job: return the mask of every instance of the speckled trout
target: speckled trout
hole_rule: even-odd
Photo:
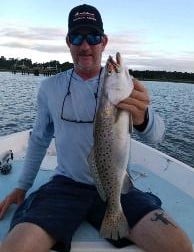
[[[117,239],[128,236],[129,229],[126,218],[123,212],[120,200],[121,193],[127,193],[132,185],[130,177],[127,173],[127,169],[130,152],[130,132],[132,128],[132,122],[131,115],[127,111],[117,108],[116,105],[121,101],[129,96],[133,89],[133,83],[128,71],[123,65],[120,54],[118,52],[116,56],[116,61],[110,56],[107,61],[104,74],[104,79],[101,87],[101,91],[98,108],[96,114],[94,126],[94,145],[88,159],[89,165],[98,191],[103,201],[106,201],[107,205],[106,211],[101,226],[100,233],[102,237],[117,240]]]

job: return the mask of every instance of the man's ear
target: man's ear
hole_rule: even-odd
[[[70,36],[66,35],[66,43],[69,48],[70,46],[69,37]]]
[[[104,35],[102,39],[102,43],[103,49],[103,51],[106,46],[108,42],[108,38],[107,35]]]

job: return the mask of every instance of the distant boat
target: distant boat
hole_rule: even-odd
[[[135,183],[136,187],[146,191],[150,191],[159,196],[163,202],[163,208],[169,212],[180,226],[184,229],[194,244],[194,168],[183,163],[159,151],[132,139],[132,149],[130,166],[129,168]],[[11,149],[13,151],[14,159],[12,164],[12,168],[9,174],[5,175],[0,173],[1,200],[6,196],[15,185],[21,169],[29,135],[29,131],[23,131],[21,132],[1,137],[0,138],[0,155]],[[143,251],[134,245],[121,249],[116,249],[109,243],[100,237],[97,231],[87,223],[83,223],[76,233],[73,238],[71,252],[110,252],[114,251],[123,252],[139,252]],[[49,179],[49,177],[53,175],[53,170],[56,166],[56,152],[54,142],[53,140],[42,163],[41,168],[34,184],[30,191],[30,192],[34,190]],[[5,218],[0,222],[0,241],[5,236],[8,230],[10,221],[15,207],[12,207]]]

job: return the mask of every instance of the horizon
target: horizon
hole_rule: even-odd
[[[123,0],[122,4],[118,2],[113,3],[109,0],[105,2],[101,0],[97,1],[89,0],[86,2],[96,7],[101,13],[104,25],[105,33],[108,35],[109,43],[103,54],[102,63],[104,65],[109,54],[114,56],[118,50],[123,56],[125,63],[129,69],[139,70],[160,71],[183,72],[194,73],[194,35],[193,31],[194,21],[193,8],[194,10],[194,4],[193,0],[173,0],[169,1],[165,0],[130,0]],[[29,58],[34,62],[41,63],[56,60],[60,62],[72,62],[71,56],[65,41],[67,30],[67,19],[70,10],[77,5],[85,3],[85,1],[71,0],[73,1],[57,0],[18,0],[12,1],[8,0],[1,3],[0,30],[1,37],[0,48],[0,54],[6,58]]]
[[[17,60],[21,61],[25,59],[30,60],[32,61],[32,64],[45,64],[50,63],[54,61],[55,61],[59,62],[60,65],[66,63],[74,64],[72,63],[74,62],[66,61],[62,62],[62,63],[58,61],[56,60],[52,60],[44,62],[33,62],[30,58],[21,58],[21,59],[17,57],[18,58],[9,58],[7,59],[5,56],[1,55],[0,54],[0,58],[2,57],[6,58],[6,60],[12,59],[16,60],[14,59],[19,59]],[[175,71],[177,70],[173,71],[163,70],[159,70],[151,69],[153,70],[145,69],[134,69],[128,68],[128,70],[135,71],[144,71],[157,72],[155,71],[161,72],[174,73],[174,72],[178,73],[187,74],[194,74],[194,72],[189,72]]]

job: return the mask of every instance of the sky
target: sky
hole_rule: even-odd
[[[61,63],[68,61],[72,62],[71,56],[65,40],[67,29],[67,23],[69,11],[75,6],[86,3],[95,6],[100,12],[102,16],[105,32],[108,36],[109,40],[108,44],[103,54],[102,65],[110,54],[113,57],[118,50],[123,57],[125,63],[131,70],[158,70],[188,72],[194,72],[194,0],[121,0],[117,1],[109,0],[90,0],[86,1],[70,0],[1,0],[0,7],[0,55],[9,58],[27,58],[31,59],[33,63],[37,62],[41,63],[53,60],[57,60]]]

